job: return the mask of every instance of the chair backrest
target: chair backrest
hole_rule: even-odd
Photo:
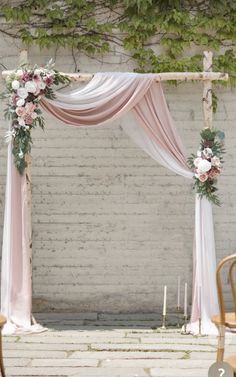
[[[236,265],[236,260],[234,260],[231,265],[229,271],[230,283],[233,297],[234,305],[235,317],[236,315],[236,291],[234,281],[234,269]]]
[[[225,321],[225,305],[223,291],[221,276],[221,274],[222,270],[226,263],[231,262],[231,264],[229,270],[229,274],[232,293],[233,297],[235,314],[236,314],[236,292],[234,284],[234,268],[236,265],[236,254],[235,254],[228,256],[221,260],[217,267],[216,276],[217,289],[219,302],[220,314],[220,319],[221,325],[224,325]]]

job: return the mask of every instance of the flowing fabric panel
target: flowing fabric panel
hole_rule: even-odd
[[[67,124],[83,127],[96,126],[118,118],[133,109],[137,122],[135,131],[127,124],[124,128],[137,144],[156,160],[166,167],[178,174],[191,178],[192,174],[187,167],[184,149],[181,141],[174,127],[160,84],[156,83],[153,74],[143,75],[132,73],[98,73],[84,88],[74,90],[64,94],[58,93],[57,99],[52,101],[44,98],[41,106],[58,119]],[[4,224],[4,235],[2,265],[3,270],[2,279],[2,309],[10,322],[23,330],[29,329],[31,305],[31,273],[29,242],[29,236],[25,228],[27,221],[27,194],[25,177],[20,177],[12,163],[11,151],[9,151],[5,217]],[[209,322],[211,315],[216,314],[217,303],[214,271],[215,266],[213,223],[211,213],[211,204],[197,197],[196,204],[196,242],[195,252],[193,309],[192,322],[199,316],[199,292],[206,292],[202,295],[201,310],[205,315],[204,320]],[[212,301],[209,306],[209,295],[212,295]]]
[[[86,87],[80,90],[76,90],[71,93],[64,94],[58,93],[56,100],[42,99],[41,103],[42,107],[64,123],[76,126],[96,126],[117,119],[130,110],[138,103],[149,89],[154,81],[154,77],[150,74],[145,75],[113,73],[97,73],[92,79]]]
[[[201,334],[208,334],[217,335],[218,333],[216,326],[211,321],[211,317],[219,313],[218,301],[216,287],[216,268],[215,245],[214,231],[212,211],[212,204],[205,198],[201,198],[196,194],[195,205],[195,233],[194,256],[193,287],[193,301],[191,318],[191,322],[188,326],[187,330],[197,335],[199,332],[199,317],[201,317],[202,324],[201,329]]]
[[[7,334],[27,332],[35,332],[42,331],[41,326],[37,325],[31,326],[32,296],[32,258],[30,245],[31,231],[28,227],[27,188],[26,175],[20,176],[14,165],[12,151],[12,145],[9,143],[8,150],[7,175],[5,202],[4,228],[3,237],[2,260],[1,289],[1,313],[6,316],[7,322],[3,330],[3,334]]]

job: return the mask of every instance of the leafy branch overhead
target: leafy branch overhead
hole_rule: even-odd
[[[21,40],[27,45],[36,44],[41,47],[69,47],[76,51],[82,52],[92,57],[97,57],[112,50],[134,60],[137,71],[143,72],[194,71],[202,70],[202,50],[209,49],[215,52],[215,56],[213,70],[218,71],[226,71],[233,74],[236,70],[236,58],[234,50],[236,43],[236,0],[126,0],[122,2],[115,0],[66,0],[62,1],[54,0],[22,0],[14,1],[2,0],[0,7],[1,16],[0,32]],[[236,80],[235,76],[231,74],[231,85]]]

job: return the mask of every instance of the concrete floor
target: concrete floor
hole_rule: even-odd
[[[175,328],[162,331],[155,329],[157,324],[155,320],[148,320],[137,318],[112,317],[105,316],[98,321],[92,314],[88,320],[74,314],[57,315],[53,314],[46,314],[37,316],[39,322],[48,327],[49,331],[35,335],[13,336],[3,338],[4,359],[7,376],[46,376],[63,377],[67,376],[94,377],[172,377],[178,376],[185,377],[207,377],[209,368],[215,360],[216,350],[216,337],[194,337],[190,335],[181,335],[180,331]],[[236,335],[232,335],[227,338],[226,347],[228,354],[236,353]]]

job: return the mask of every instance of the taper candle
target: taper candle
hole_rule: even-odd
[[[181,278],[182,277],[178,276],[178,281],[177,296],[177,307],[179,310],[180,306],[180,288]]]
[[[167,296],[167,287],[165,284],[164,288],[164,292],[163,303],[163,316],[166,316],[166,310]]]
[[[184,316],[187,317],[187,283],[185,283],[184,298]]]
[[[201,286],[199,286],[199,335],[201,335],[201,326],[202,322],[201,315]]]

